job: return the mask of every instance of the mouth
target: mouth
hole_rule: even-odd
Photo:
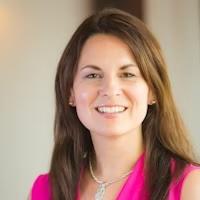
[[[126,109],[127,111],[127,107],[123,106],[119,106],[118,105],[114,106],[100,106],[95,108],[97,112],[102,113],[113,114],[117,113],[121,113],[125,111]]]

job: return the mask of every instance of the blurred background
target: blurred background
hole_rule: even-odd
[[[54,101],[54,81],[57,64],[62,52],[71,36],[77,27],[85,17],[96,11],[108,6],[120,8],[133,14],[143,20],[158,39],[162,47],[169,69],[170,76],[176,101],[181,113],[190,132],[191,139],[198,155],[200,155],[200,134],[199,130],[200,96],[200,80],[199,76],[200,72],[200,0],[169,0],[165,1],[155,0],[76,0],[72,1],[66,0],[0,0],[0,197],[4,200],[19,200],[26,199],[32,184],[37,175],[48,171],[52,149],[53,141]]]

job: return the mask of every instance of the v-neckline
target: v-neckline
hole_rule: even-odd
[[[129,183],[131,179],[135,179],[136,177],[136,175],[139,169],[141,169],[142,166],[143,168],[144,162],[144,153],[145,155],[144,151],[139,157],[135,164],[133,165],[131,174],[130,174],[125,182],[122,186],[117,195],[116,196],[116,200],[120,200],[128,183]],[[78,185],[77,189],[76,200],[80,200],[80,179]],[[82,175],[84,170],[82,168],[80,175],[81,177]]]
[[[122,186],[117,195],[116,196],[116,200],[125,199],[123,198],[124,194],[124,193],[128,184],[130,183],[131,184],[136,180],[138,172],[139,171],[143,168],[144,164],[144,151],[140,156],[136,162],[133,166],[132,168],[132,172],[129,176],[125,182]]]

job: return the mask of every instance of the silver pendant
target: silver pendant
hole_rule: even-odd
[[[105,183],[100,183],[98,187],[97,191],[95,195],[95,200],[103,200],[103,199],[105,192],[106,187]]]

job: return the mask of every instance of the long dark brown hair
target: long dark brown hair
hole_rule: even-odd
[[[50,170],[50,179],[53,200],[73,200],[75,197],[76,189],[79,179],[81,168],[88,165],[88,160],[82,157],[86,152],[95,157],[95,154],[89,130],[84,127],[77,116],[76,109],[68,105],[74,78],[76,74],[78,62],[82,48],[88,38],[95,34],[106,34],[113,35],[119,38],[127,44],[132,52],[143,77],[153,93],[156,100],[156,104],[149,106],[147,113],[142,125],[142,130],[145,147],[145,164],[146,184],[148,188],[151,200],[162,200],[167,199],[169,185],[173,178],[177,178],[188,163],[194,163],[192,149],[186,135],[186,130],[179,114],[177,110],[173,99],[165,62],[164,62],[160,47],[156,39],[142,22],[132,15],[116,9],[105,9],[89,17],[81,24],[73,35],[63,53],[58,66],[55,83],[56,101],[55,130],[55,141]],[[172,174],[170,165],[172,159],[176,162],[176,166]]]

